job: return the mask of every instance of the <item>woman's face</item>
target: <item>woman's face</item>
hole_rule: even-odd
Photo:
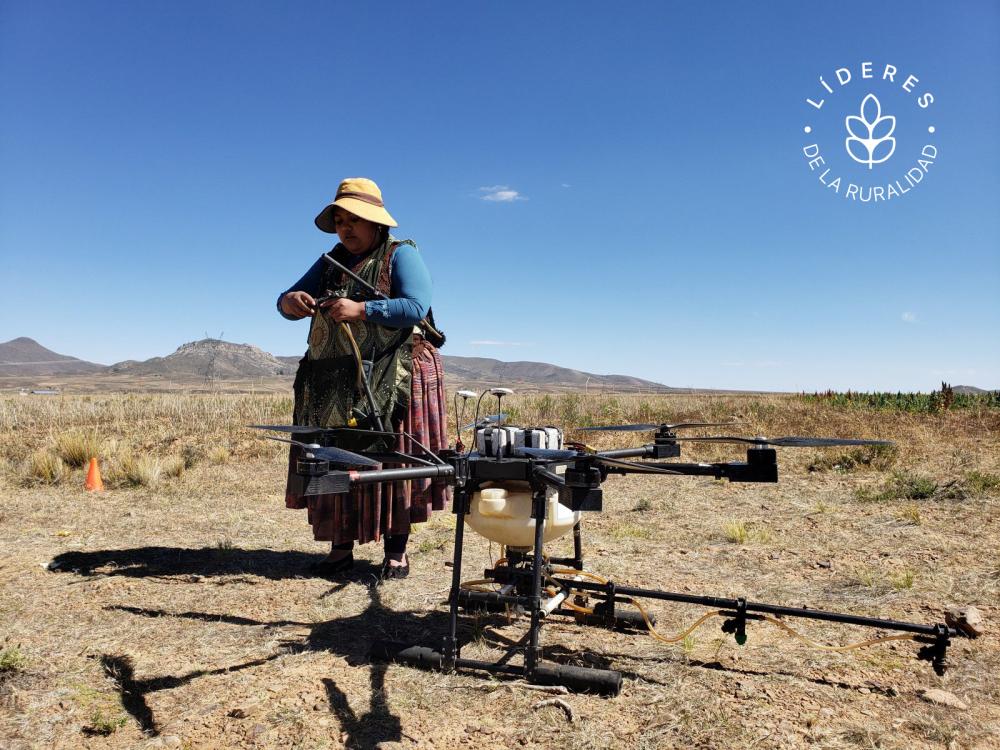
[[[372,248],[378,235],[379,225],[373,222],[364,219],[339,207],[334,207],[334,227],[342,244],[353,254],[360,254],[366,252]]]

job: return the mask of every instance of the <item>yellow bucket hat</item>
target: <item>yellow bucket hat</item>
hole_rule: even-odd
[[[390,227],[397,227],[397,223],[385,209],[382,198],[382,194],[377,184],[370,179],[358,177],[344,179],[340,184],[334,199],[315,219],[316,226],[321,230],[328,233],[336,233],[333,213],[334,207],[339,207],[366,220]]]

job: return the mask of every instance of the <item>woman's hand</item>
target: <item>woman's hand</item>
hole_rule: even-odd
[[[300,319],[312,315],[315,305],[315,301],[313,297],[304,291],[293,291],[285,294],[281,299],[281,310],[287,315]]]
[[[322,303],[321,307],[326,309],[331,317],[338,322],[363,320],[366,319],[365,303],[359,302],[344,298],[335,298]]]

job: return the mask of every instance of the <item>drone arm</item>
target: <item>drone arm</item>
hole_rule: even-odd
[[[545,484],[552,487],[557,488],[564,487],[566,483],[564,478],[540,466],[536,466],[533,470],[533,476]]]
[[[454,467],[447,464],[435,465],[406,468],[386,469],[350,472],[350,481],[352,485],[363,485],[391,481],[447,477],[452,477],[455,473]]]
[[[657,435],[655,443],[635,448],[618,449],[598,452],[597,455],[610,458],[650,458],[657,459],[674,458],[680,456],[680,448],[673,436],[663,436]]]
[[[656,457],[652,445],[646,445],[635,448],[630,448],[601,451],[597,453],[598,456],[610,458],[649,458]]]
[[[607,472],[619,474],[641,473],[639,466],[667,470],[676,474],[688,476],[709,476],[719,479],[726,479],[732,482],[753,483],[775,483],[778,477],[775,449],[750,448],[747,452],[747,462],[700,463],[650,462],[638,465],[634,472],[627,467],[611,465],[607,467]]]
[[[416,467],[355,471],[334,470],[315,474],[295,473],[297,485],[296,493],[305,496],[313,496],[323,494],[339,494],[348,492],[352,487],[382,482],[443,477],[452,477],[456,473],[452,465],[429,465]]]
[[[611,464],[606,467],[607,473],[626,475],[633,473],[643,473],[643,468],[668,470],[672,474],[688,476],[709,476],[717,478],[724,478],[723,464],[711,464],[677,463],[670,462],[660,463],[649,462],[640,464],[636,464],[635,468],[616,464]]]
[[[597,467],[587,467],[584,461],[582,466],[568,467],[565,476],[558,475],[542,466],[533,466],[532,475],[535,480],[556,489],[558,502],[573,511],[601,511],[603,506],[603,494],[600,486],[603,478]]]

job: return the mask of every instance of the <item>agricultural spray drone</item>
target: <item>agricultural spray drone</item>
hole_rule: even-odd
[[[622,673],[612,670],[545,663],[539,639],[543,622],[558,615],[572,617],[580,625],[632,630],[644,628],[661,641],[678,642],[713,615],[722,618],[722,629],[742,645],[747,639],[747,623],[767,621],[810,645],[839,652],[884,641],[913,640],[921,644],[916,656],[931,662],[936,673],[943,674],[950,640],[963,633],[945,624],[928,625],[773,604],[620,585],[584,569],[581,523],[583,513],[602,511],[602,483],[612,474],[649,474],[666,477],[701,476],[737,482],[778,482],[776,448],[887,445],[886,441],[830,438],[786,437],[682,436],[678,432],[693,427],[719,427],[726,423],[640,424],[579,428],[594,431],[653,432],[653,442],[632,448],[594,451],[579,443],[564,443],[562,431],[553,427],[524,428],[505,425],[501,401],[511,390],[497,387],[478,396],[475,421],[463,429],[474,430],[474,444],[466,451],[459,430],[456,448],[434,453],[420,445],[412,454],[344,450],[336,445],[359,432],[355,429],[276,426],[256,427],[294,434],[301,449],[292,473],[302,496],[347,492],[357,486],[385,481],[444,478],[454,487],[453,512],[456,518],[448,632],[439,648],[383,641],[374,644],[371,658],[444,671],[469,670],[520,676],[539,684],[557,684],[575,690],[614,695],[620,691]],[[513,611],[530,618],[523,663],[491,662],[462,657],[457,636],[459,613],[483,611]],[[821,620],[895,632],[848,646],[824,646],[796,633],[786,621],[793,618]],[[710,609],[682,634],[668,638],[656,632],[655,621],[642,604],[643,598],[704,606]],[[465,525],[504,548],[504,555],[477,581],[462,582]],[[746,444],[746,461],[714,463],[685,463],[663,460],[679,458],[684,441]],[[574,545],[573,557],[545,556],[544,544],[572,532]],[[497,414],[478,419],[479,404],[488,393],[497,398]],[[458,391],[463,406],[477,394]],[[400,464],[402,468],[379,468],[379,461]]]

